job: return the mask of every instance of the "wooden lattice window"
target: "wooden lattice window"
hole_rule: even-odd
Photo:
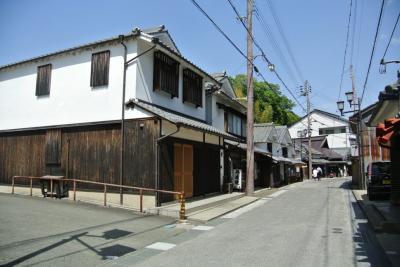
[[[153,86],[153,90],[158,91],[163,91],[170,94],[171,98],[175,97],[179,97],[179,63],[167,55],[157,50],[154,54],[154,63]]]
[[[51,74],[52,66],[51,64],[46,64],[48,65],[39,66],[37,70],[37,75],[36,92],[36,96],[50,95]]]
[[[93,54],[92,53],[91,70],[91,81],[90,83],[91,87],[102,86],[108,85],[109,79],[109,69],[110,55],[110,51],[104,51]]]
[[[197,107],[202,106],[202,77],[194,72],[186,68],[183,72],[183,102],[189,102],[193,104]]]

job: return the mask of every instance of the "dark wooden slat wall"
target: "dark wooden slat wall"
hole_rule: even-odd
[[[60,163],[62,170],[66,171],[68,164],[69,178],[79,179],[118,184],[120,180],[120,123],[105,125],[89,126],[17,133],[0,134],[0,183],[11,183],[11,177],[15,175],[41,176],[46,174],[46,164],[53,164]],[[152,120],[138,120],[126,121],[125,138],[126,142],[125,153],[125,168],[124,185],[139,186],[154,188],[155,166],[155,140],[159,135],[159,124]],[[69,153],[69,164],[67,157]]]
[[[61,142],[62,136],[61,129],[52,129],[46,131],[46,164],[60,164],[61,162]]]
[[[155,188],[155,162],[156,148],[155,141],[159,136],[159,121],[151,119],[152,120],[141,120],[129,121],[126,123],[125,138],[126,143],[125,166],[125,180],[132,185],[150,188]]]
[[[110,183],[119,183],[120,142],[120,124],[107,125],[71,128],[63,130],[62,147],[62,162],[61,167],[66,170],[68,164],[69,166],[68,171],[70,179],[71,178]],[[68,154],[68,140],[69,142],[69,164],[67,158]]]
[[[40,176],[45,174],[45,159],[46,137],[46,131],[35,131],[37,132],[24,133],[2,134],[0,136],[0,183],[6,183],[11,184],[11,177],[15,175],[27,175]]]

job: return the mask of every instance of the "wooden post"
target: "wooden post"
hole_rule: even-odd
[[[73,184],[73,200],[76,201],[76,182],[74,179]]]
[[[180,201],[180,213],[179,211],[180,222],[184,222],[186,220],[185,211],[185,201],[184,192],[183,192],[179,195]]]
[[[14,194],[14,186],[15,180],[14,182],[15,178],[16,177],[12,177],[12,194]]]
[[[53,179],[50,179],[50,184],[51,198],[53,198]]]
[[[32,193],[32,178],[30,178],[30,196],[34,195]]]
[[[107,189],[105,184],[104,186],[104,206],[106,206],[107,197],[106,193],[107,195]]]
[[[140,212],[143,212],[143,191],[144,190],[140,189]]]

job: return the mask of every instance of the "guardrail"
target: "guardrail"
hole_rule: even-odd
[[[107,204],[107,187],[113,187],[125,189],[131,189],[139,191],[140,201],[140,212],[143,213],[143,192],[165,193],[168,194],[177,195],[179,198],[180,207],[179,216],[179,220],[186,220],[185,209],[185,199],[184,192],[179,192],[139,187],[132,186],[120,185],[83,180],[75,179],[71,179],[59,178],[48,176],[43,177],[25,176],[12,176],[12,194],[14,194],[15,180],[18,179],[30,179],[30,196],[32,196],[33,180],[50,180],[50,184],[51,198],[53,198],[54,181],[64,181],[73,184],[73,200],[76,201],[76,193],[77,183],[100,185],[104,186],[103,187],[104,193],[104,206],[108,205]]]

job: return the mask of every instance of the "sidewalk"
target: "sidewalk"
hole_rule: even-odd
[[[370,225],[376,233],[376,236],[381,246],[386,253],[393,266],[400,266],[400,206],[391,205],[389,201],[369,201],[366,190],[352,190],[354,196],[367,218]]]
[[[209,197],[197,199],[189,199],[185,204],[186,215],[188,220],[204,223],[211,220],[248,205],[258,200],[266,197],[288,186],[278,188],[266,188],[255,191],[254,196],[247,196],[242,192],[234,192],[230,194],[219,194]],[[155,207],[155,198],[152,196],[143,196],[143,208],[145,213],[171,217],[177,219],[179,218],[180,204],[179,202],[163,205],[160,207]],[[132,194],[124,194],[124,205],[119,204],[119,193],[107,193],[107,206],[139,211],[139,196]],[[104,205],[104,192],[82,191],[77,191],[76,195],[78,201],[100,205]],[[15,194],[26,195],[30,195],[30,189],[27,187],[15,186]],[[4,185],[0,185],[0,193],[11,193],[11,186]],[[43,197],[39,188],[33,188],[32,192],[34,197]],[[68,200],[73,201],[73,195],[70,190]],[[65,199],[60,200],[64,201]]]
[[[140,204],[139,195],[133,194],[129,194],[125,193],[123,196],[123,205],[119,204],[120,197],[119,193],[111,193],[107,192],[107,206],[134,210],[139,212]],[[78,201],[100,205],[104,205],[104,193],[97,191],[98,192],[90,191],[82,191],[76,190],[76,201]],[[154,196],[143,195],[143,208],[144,210],[152,208],[155,206],[155,200]],[[15,194],[24,195],[29,195],[30,191],[29,187],[15,186]],[[0,185],[0,193],[7,193],[11,194],[12,187],[7,185]],[[33,187],[32,194],[35,197],[43,197],[40,188]],[[73,193],[70,189],[68,200],[73,201]]]

